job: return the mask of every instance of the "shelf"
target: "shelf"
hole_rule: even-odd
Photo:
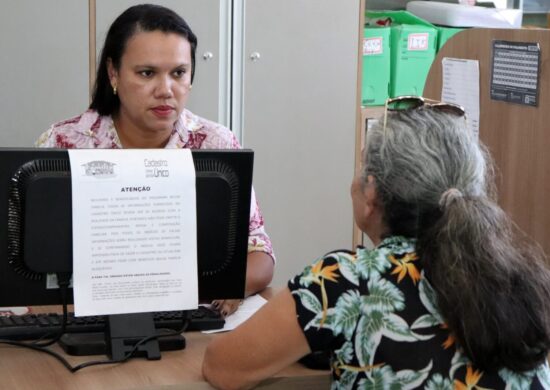
[[[362,106],[361,109],[362,114],[362,118],[363,120],[368,118],[371,119],[373,118],[376,119],[380,118],[384,113],[384,106]]]

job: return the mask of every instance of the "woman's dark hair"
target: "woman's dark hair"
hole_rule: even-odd
[[[114,94],[109,80],[107,64],[110,58],[114,67],[118,69],[128,41],[136,32],[143,31],[149,32],[160,31],[167,33],[176,33],[187,39],[191,47],[191,82],[193,82],[195,69],[195,55],[197,44],[197,38],[183,18],[170,9],[158,5],[146,4],[131,6],[121,14],[117,18],[109,28],[102,51],[96,77],[92,100],[89,108],[97,111],[101,115],[110,115],[118,111],[120,104],[118,96]]]
[[[389,113],[386,130],[378,125],[368,131],[363,176],[374,175],[377,194],[383,206],[385,222],[391,234],[417,238],[417,250],[427,278],[437,293],[438,307],[449,328],[456,338],[458,345],[476,366],[484,370],[506,368],[516,371],[532,370],[546,359],[550,345],[550,272],[546,257],[540,247],[529,241],[494,201],[493,171],[489,155],[467,126],[465,119],[426,108]]]

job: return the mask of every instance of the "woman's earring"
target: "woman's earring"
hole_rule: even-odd
[[[189,87],[189,89],[190,91],[193,87],[192,83]]]
[[[117,95],[117,89],[116,85],[114,86],[113,87],[113,94],[116,95]]]

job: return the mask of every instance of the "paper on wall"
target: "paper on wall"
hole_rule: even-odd
[[[442,69],[443,79],[441,96],[443,101],[457,104],[465,108],[468,124],[476,136],[479,136],[479,116],[480,118],[479,88],[479,61],[475,60],[452,58],[446,57],[442,59]]]

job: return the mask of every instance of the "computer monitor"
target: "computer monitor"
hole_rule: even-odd
[[[72,219],[71,178],[68,151],[60,149],[32,149],[0,148],[0,306],[60,305],[61,301],[58,289],[48,288],[48,274],[72,272]],[[192,150],[196,174],[197,241],[199,300],[204,301],[219,298],[240,298],[244,296],[250,205],[252,182],[253,152],[249,150]],[[73,302],[71,288],[68,295],[68,304]]]

